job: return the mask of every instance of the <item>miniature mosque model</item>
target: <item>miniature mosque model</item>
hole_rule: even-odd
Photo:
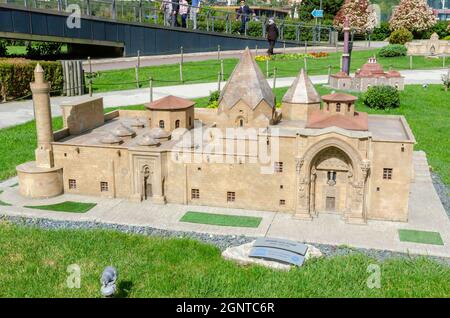
[[[30,198],[42,198],[55,196],[65,193],[127,199],[148,204],[166,204],[201,205],[284,212],[300,219],[311,220],[323,213],[339,214],[346,223],[365,223],[369,220],[407,221],[410,184],[413,178],[412,156],[415,139],[404,117],[391,115],[369,115],[355,109],[356,96],[340,93],[319,96],[306,72],[301,70],[292,85],[283,97],[281,109],[277,109],[274,94],[247,48],[220,94],[218,109],[196,108],[193,101],[173,96],[168,96],[146,104],[144,110],[117,110],[104,114],[102,98],[89,98],[82,102],[61,105],[64,129],[53,132],[49,96],[50,86],[44,79],[43,69],[38,65],[35,70],[35,79],[31,86],[34,102],[38,143],[35,161],[22,164],[17,167],[20,194]],[[263,160],[261,154],[251,150],[255,145],[265,147],[273,160]],[[244,140],[244,147],[236,148],[242,131],[257,132]],[[212,151],[217,144],[227,144],[219,151]]]
[[[329,86],[335,89],[362,92],[366,92],[370,86],[380,86],[382,85],[395,87],[398,90],[404,90],[404,78],[398,71],[392,70],[385,72],[382,66],[377,62],[376,57],[371,57],[366,64],[356,71],[353,77],[345,72],[341,71],[335,74],[331,74],[329,77]]]

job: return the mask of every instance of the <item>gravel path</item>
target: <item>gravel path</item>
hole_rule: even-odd
[[[450,190],[448,186],[444,184],[440,176],[433,172],[431,174],[432,181],[435,189],[446,212],[450,219]]]
[[[0,222],[6,221],[17,225],[24,226],[36,227],[44,229],[103,229],[119,231],[125,233],[136,234],[159,237],[174,238],[189,238],[198,240],[216,246],[222,251],[231,246],[236,246],[250,242],[255,239],[255,237],[228,235],[215,235],[195,232],[173,231],[158,229],[146,226],[131,226],[115,224],[81,221],[63,221],[38,218],[34,218],[14,216],[0,215]],[[384,250],[355,248],[344,246],[336,246],[324,244],[309,243],[319,249],[326,257],[330,257],[353,254],[354,253],[362,253],[379,261],[384,261],[390,258],[406,258],[410,259],[418,256]],[[431,259],[441,262],[450,266],[450,258],[446,258],[427,256]]]

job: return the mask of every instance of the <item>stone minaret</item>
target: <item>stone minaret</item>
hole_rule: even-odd
[[[348,17],[345,17],[344,28],[343,27],[344,35],[344,52],[342,56],[342,70],[340,70],[348,75],[349,75],[350,69],[350,30],[349,21]]]
[[[44,80],[44,71],[39,63],[38,63],[34,71],[34,81],[30,85],[33,96],[33,100],[36,124],[37,136],[37,143],[38,147],[35,151],[36,161],[36,166],[43,168],[52,168],[54,164],[52,147],[53,137],[52,122],[50,100],[49,96],[50,88],[50,84]]]

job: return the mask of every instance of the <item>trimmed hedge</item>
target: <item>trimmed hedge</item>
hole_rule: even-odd
[[[391,57],[406,56],[407,52],[407,48],[403,45],[399,44],[391,44],[384,47],[379,51],[378,55],[382,57]]]
[[[34,61],[23,59],[0,59],[0,97],[2,101],[5,101],[25,96],[31,93],[30,84],[34,79],[33,73],[37,63],[39,62],[45,71],[45,79],[50,82],[52,91],[62,91],[63,87],[63,75],[61,63],[57,61]]]
[[[392,32],[389,38],[389,43],[392,44],[399,44],[404,45],[404,44],[413,40],[413,34],[408,30],[404,28],[401,28],[397,30]]]
[[[363,103],[370,108],[377,109],[385,109],[398,108],[400,105],[400,97],[399,93],[397,89],[391,86],[371,86],[363,96]]]

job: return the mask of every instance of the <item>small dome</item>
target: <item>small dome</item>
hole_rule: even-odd
[[[169,138],[171,134],[168,132],[167,132],[161,128],[154,128],[150,130],[150,134],[153,138],[158,139],[160,139]]]
[[[142,128],[145,127],[145,122],[139,118],[136,117],[131,124],[131,128],[132,127]]]
[[[103,136],[100,140],[101,143],[106,144],[120,144],[124,141],[122,139],[114,134],[110,133],[106,134],[108,135]]]
[[[156,146],[160,144],[160,142],[155,139],[150,135],[148,134],[144,134],[137,142],[137,144],[141,146]]]
[[[120,125],[113,129],[113,131],[112,131],[116,136],[121,137],[135,136],[136,134],[134,130],[128,127],[121,123]]]
[[[195,149],[199,147],[199,145],[195,140],[194,134],[192,133],[185,133],[182,138],[176,143],[175,147],[181,149]]]
[[[185,128],[177,128],[173,130],[171,136],[171,140],[177,140],[181,138],[188,130]]]

